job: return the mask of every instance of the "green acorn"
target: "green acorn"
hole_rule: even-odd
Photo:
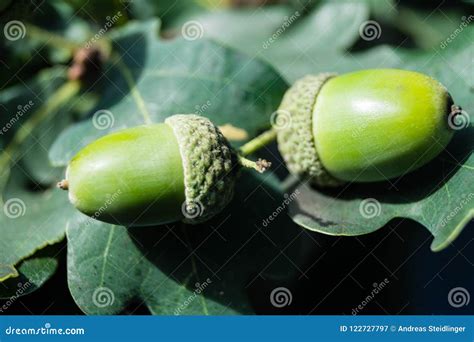
[[[306,76],[295,83],[286,93],[277,113],[283,125],[276,125],[279,149],[291,173],[310,179],[312,183],[322,186],[337,186],[347,182],[367,182],[382,181],[401,176],[424,165],[434,158],[447,146],[453,135],[453,131],[448,124],[448,116],[455,111],[459,111],[459,107],[454,106],[450,95],[445,87],[433,78],[416,72],[392,69],[371,69],[340,75],[326,73],[315,76]]]
[[[59,187],[68,190],[70,202],[79,210],[85,214],[101,221],[128,226],[142,226],[157,225],[181,220],[187,223],[196,224],[208,220],[223,209],[232,199],[237,175],[241,165],[253,167],[262,172],[269,165],[261,161],[254,163],[239,156],[232,150],[224,136],[208,119],[195,115],[175,115],[166,119],[164,123],[142,126],[126,129],[104,136],[85,147],[70,161],[66,173],[66,179],[59,183]]]

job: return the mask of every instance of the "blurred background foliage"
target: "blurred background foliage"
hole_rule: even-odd
[[[204,37],[218,40],[246,53],[268,59],[291,81],[315,64],[308,60],[317,57],[323,59],[315,69],[324,67],[326,61],[333,63],[338,55],[369,51],[378,57],[384,54],[376,47],[388,44],[395,49],[405,48],[414,53],[432,52],[440,49],[440,44],[459,27],[466,13],[472,13],[472,0],[434,1],[387,0],[333,1],[303,0],[192,0],[185,1],[165,0],[110,0],[94,1],[72,0],[2,0],[0,8],[0,22],[4,24],[13,19],[21,19],[76,42],[83,42],[98,32],[114,14],[121,12],[119,20],[114,24],[114,28],[125,25],[131,20],[142,20],[158,17],[162,22],[161,36],[168,39],[180,34],[182,24],[192,20],[198,21],[204,28]],[[67,64],[71,57],[70,50],[59,50],[45,45],[39,34],[35,32],[20,44],[3,39],[0,44],[1,83],[3,88],[18,82],[40,69],[60,63]],[[360,23],[368,19],[377,21],[384,30],[379,39],[368,41],[361,39],[358,31]],[[297,12],[302,16],[301,20],[290,26],[269,49],[262,49],[262,43],[280,28],[283,22]],[[287,70],[284,64],[298,51],[287,51],[299,45],[304,46],[309,58],[299,57],[297,70]],[[349,13],[339,12],[338,3],[353,3]],[[348,61],[349,67],[354,67],[354,61]]]

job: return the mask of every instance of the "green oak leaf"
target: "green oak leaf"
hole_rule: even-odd
[[[363,1],[324,1],[316,6],[307,13],[289,6],[271,6],[260,8],[219,10],[194,16],[181,21],[183,33],[190,19],[199,23],[203,37],[209,37],[246,53],[251,56],[263,58],[276,68],[286,79],[292,82],[308,73],[332,70],[334,68],[324,69],[328,64],[333,66],[344,53],[359,37],[359,28],[368,18],[370,10],[370,3]]]
[[[116,25],[122,25],[128,21],[128,8],[133,1],[126,1],[104,0],[99,2],[95,1],[85,2],[81,0],[66,0],[62,1],[61,5],[70,7],[73,13],[70,17],[75,19],[80,18],[87,21],[89,26],[93,26],[91,31],[110,28],[105,24],[112,22]],[[118,15],[118,19],[110,20],[114,15]]]
[[[65,237],[65,228],[70,216],[74,214],[74,209],[67,205],[67,198],[55,188],[44,191],[32,192],[24,188],[29,179],[24,176],[22,168],[19,167],[12,169],[12,176],[4,193],[4,202],[0,216],[0,281],[19,275],[14,267],[22,260],[32,255],[39,250],[53,244],[60,242]]]
[[[428,8],[426,9],[419,8],[415,9],[409,7],[401,6],[396,15],[389,18],[399,29],[412,36],[417,45],[425,49],[438,48],[443,41],[462,26],[463,20],[467,24],[466,20],[468,16],[464,16],[462,10],[458,8],[451,9],[447,8],[442,11],[434,11]]]
[[[204,2],[208,1],[195,0],[181,1],[179,2],[171,0],[163,0],[159,2],[151,0],[142,0],[138,1],[134,1],[130,3],[130,11],[133,17],[141,20],[150,19],[157,16],[162,22],[164,27],[167,26],[181,16],[182,16],[189,12],[197,12],[204,11],[207,4]]]
[[[60,249],[59,245],[56,244],[45,248],[38,252],[33,256],[22,261],[18,268],[19,276],[0,283],[0,299],[6,299],[7,301],[3,304],[7,306],[4,310],[0,304],[0,312],[7,310],[9,305],[10,305],[17,299],[33,292],[40,288],[56,271],[58,264],[58,256]]]
[[[92,119],[75,125],[63,132],[55,142],[50,152],[50,158],[54,165],[66,165],[73,155],[87,144],[103,135],[122,128],[155,122],[163,122],[166,117],[179,113],[195,113],[208,117],[217,125],[229,124],[246,131],[249,137],[254,136],[260,131],[269,127],[271,114],[277,107],[287,85],[273,69],[265,64],[211,41],[203,39],[192,41],[182,39],[163,41],[158,39],[158,21],[150,21],[142,23],[134,23],[127,26],[111,35],[114,53],[103,77],[105,90]]]
[[[295,222],[308,229],[332,235],[357,235],[370,233],[382,227],[394,218],[408,218],[416,221],[427,228],[434,236],[431,247],[434,252],[444,248],[459,235],[461,231],[474,216],[474,159],[472,152],[474,145],[474,129],[470,126],[456,132],[453,140],[445,152],[434,161],[416,172],[386,183],[365,185],[355,184],[332,190],[321,190],[312,188],[304,184],[299,186],[302,195],[290,205],[290,214]],[[441,81],[449,90],[455,102],[465,109],[464,117],[466,121],[463,127],[473,120],[474,102],[474,72],[472,62],[474,48],[471,41],[474,30],[470,28],[465,30],[447,48],[438,50],[434,53],[416,53],[405,50],[398,50],[388,47],[379,47],[363,54],[355,54],[345,61],[344,69],[356,66],[365,67],[401,67],[426,73]]]
[[[64,204],[68,201],[60,192],[49,188],[61,174],[62,170],[51,167],[48,160],[48,150],[54,137],[72,121],[68,114],[73,106],[72,95],[80,89],[76,85],[63,87],[65,80],[65,69],[60,67],[44,71],[25,85],[17,86],[7,89],[0,93],[0,100],[2,104],[0,165],[0,190],[2,207],[0,213],[0,280],[3,281],[9,278],[18,276],[16,265],[42,248],[60,241],[65,237],[65,226],[69,217],[74,211]]]

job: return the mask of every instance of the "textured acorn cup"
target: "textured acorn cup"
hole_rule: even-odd
[[[223,209],[232,200],[238,169],[237,157],[217,127],[207,119],[196,115],[175,115],[166,119],[164,123],[136,127],[122,130],[105,136],[93,142],[80,151],[71,161],[66,172],[66,179],[58,184],[59,188],[68,188],[70,201],[78,210],[96,219],[110,223],[128,226],[146,226],[163,224],[181,220],[187,223],[196,224],[208,220]]]
[[[297,81],[286,93],[279,108],[278,114],[284,124],[276,128],[279,149],[291,173],[310,180],[314,184],[320,186],[336,186],[349,182],[367,182],[382,181],[401,176],[424,165],[435,157],[446,147],[453,135],[448,123],[448,117],[453,107],[452,99],[445,87],[431,77],[416,72],[394,69],[370,69],[337,76],[329,73],[307,76]]]

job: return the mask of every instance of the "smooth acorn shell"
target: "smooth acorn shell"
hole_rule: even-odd
[[[163,224],[183,219],[182,205],[185,200],[185,190],[183,168],[178,142],[171,127],[163,123],[126,129],[103,137],[90,144],[80,151],[70,162],[66,175],[69,185],[69,199],[78,210],[96,219],[114,224],[140,226]]]
[[[452,102],[446,88],[433,78],[416,72],[393,69],[370,69],[346,74],[330,78],[322,87],[316,99],[312,116],[312,127],[315,145],[319,160],[330,175],[344,181],[367,182],[386,180],[403,175],[420,167],[430,161],[444,149],[454,133],[448,126],[448,116]]]

